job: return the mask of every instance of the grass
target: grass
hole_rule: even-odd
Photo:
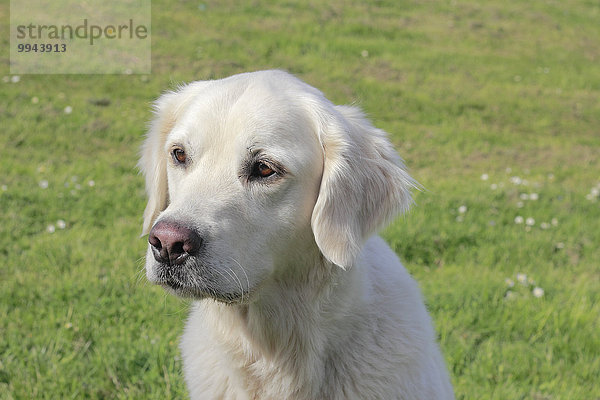
[[[401,155],[425,189],[415,195],[417,206],[382,232],[421,284],[434,319],[458,399],[600,399],[600,198],[592,193],[600,187],[600,9],[595,1],[452,2],[308,2],[260,1],[244,7],[232,1],[153,1],[153,73],[146,76],[23,76],[14,84],[8,72],[8,24],[1,25],[2,59],[0,90],[0,238],[0,399],[113,398],[185,398],[177,345],[188,305],[147,284],[142,272],[145,241],[139,237],[144,198],[143,183],[134,166],[150,110],[149,104],[162,91],[180,82],[221,77],[244,71],[275,67],[289,70],[320,89],[336,103],[359,103],[379,126],[389,132]],[[533,226],[515,223],[515,217],[534,218]],[[0,18],[8,22],[8,5],[1,4]],[[517,283],[517,274],[525,274],[534,282]],[[533,287],[543,288],[543,297],[533,296]],[[532,192],[538,200],[521,199]]]

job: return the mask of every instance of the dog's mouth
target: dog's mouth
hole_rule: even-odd
[[[170,279],[168,280],[156,282],[161,286],[162,286],[167,289],[170,289],[176,291],[187,290],[186,286],[183,284],[177,281]]]
[[[173,267],[168,265],[162,266],[159,267],[160,274],[159,272],[157,279],[152,282],[159,285],[174,295],[185,298],[197,299],[201,299],[209,296],[209,291],[206,284],[199,279],[187,279],[181,274],[175,274],[177,275],[163,271],[168,271]],[[191,284],[193,280],[196,284]]]
[[[164,281],[159,281],[155,283],[161,286],[166,290],[171,293],[179,297],[188,299],[199,300],[208,297],[208,294],[198,289],[198,288],[187,285],[174,280],[166,280]]]
[[[228,304],[242,304],[247,303],[249,299],[248,291],[241,288],[235,292],[224,291],[217,282],[213,282],[210,278],[197,273],[189,272],[185,273],[183,268],[180,265],[175,271],[172,265],[161,264],[156,266],[158,273],[155,279],[150,280],[154,283],[161,286],[170,293],[182,298],[194,300],[200,300],[210,298]]]
[[[159,284],[169,292],[177,296],[185,299],[198,300],[208,299],[209,298],[219,302],[231,305],[236,304],[246,304],[248,301],[248,294],[228,293],[223,293],[212,290],[200,290],[197,288],[188,286],[175,282],[165,282]]]

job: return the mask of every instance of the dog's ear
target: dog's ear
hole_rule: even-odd
[[[150,125],[144,142],[141,150],[141,154],[138,166],[145,177],[145,185],[148,198],[148,202],[143,215],[143,228],[142,235],[148,234],[158,214],[166,208],[168,204],[168,189],[166,165],[167,165],[167,156],[164,148],[167,135],[172,130],[179,113],[178,100],[179,93],[175,92],[168,92],[160,97],[154,104],[154,118]]]
[[[351,267],[361,248],[368,237],[399,213],[408,209],[412,201],[411,190],[419,185],[408,175],[401,159],[394,150],[387,138],[385,132],[372,126],[359,109],[347,106],[334,106],[334,115],[326,116],[321,115],[321,126],[319,134],[324,150],[324,167],[319,194],[313,211],[311,223],[316,242],[325,258],[343,268]]]

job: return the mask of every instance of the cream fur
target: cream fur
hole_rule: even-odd
[[[317,90],[283,71],[263,71],[233,76],[222,80],[193,83],[161,97],[156,104],[156,116],[143,147],[140,168],[145,173],[148,202],[144,216],[144,234],[158,221],[175,221],[194,229],[203,239],[202,251],[180,266],[160,265],[148,248],[146,267],[148,279],[183,297],[192,293],[195,300],[181,343],[185,376],[191,399],[453,399],[453,392],[419,288],[401,264],[394,252],[374,233],[411,203],[410,190],[416,186],[382,131],[372,126],[357,108],[333,105]],[[270,180],[250,181],[244,171],[254,153],[283,167]],[[167,268],[180,268],[180,287],[174,289],[161,280]],[[175,165],[168,154],[174,145],[184,148],[189,160],[185,166]]]

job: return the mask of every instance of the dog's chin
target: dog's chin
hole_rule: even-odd
[[[200,300],[209,297],[208,294],[191,286],[183,285],[177,282],[171,281],[162,281],[158,282],[154,282],[162,287],[169,293],[175,296],[186,299],[195,300]]]
[[[246,304],[249,300],[249,295],[245,292],[235,292],[233,293],[224,291],[205,285],[200,287],[187,283],[172,279],[160,279],[152,282],[164,288],[168,293],[184,299],[195,300],[212,299],[219,302],[227,304]]]

